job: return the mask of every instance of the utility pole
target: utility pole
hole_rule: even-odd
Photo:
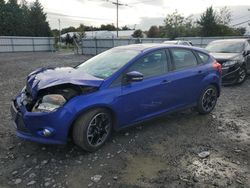
[[[118,33],[119,29],[119,6],[128,6],[128,4],[125,4],[119,3],[119,0],[116,0],[116,2],[108,0],[105,1],[110,2],[115,5],[116,5],[116,25],[117,39],[119,36],[119,31]]]
[[[59,47],[61,44],[61,23],[60,19],[58,19],[59,27]]]
[[[118,0],[117,0],[116,4],[117,12],[117,18],[116,22],[117,20],[116,24],[117,28],[116,27],[117,33],[117,39],[119,37],[118,26],[119,28],[118,20],[119,12],[118,14],[119,8],[118,2],[119,4]]]

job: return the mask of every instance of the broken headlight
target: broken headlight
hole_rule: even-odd
[[[61,95],[57,94],[49,94],[44,96],[40,99],[37,101],[32,110],[32,112],[51,112],[55,111],[66,103],[66,99]]]

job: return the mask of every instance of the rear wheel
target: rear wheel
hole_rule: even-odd
[[[207,114],[211,112],[214,108],[216,105],[218,95],[218,91],[216,87],[212,85],[210,85],[204,89],[200,97],[197,107],[198,112],[202,114]]]
[[[95,151],[102,147],[109,137],[111,133],[112,127],[112,117],[108,110],[100,108],[99,108],[87,112],[81,115],[76,121],[73,128],[73,139],[75,143],[76,144],[85,150],[91,152]]]
[[[239,70],[237,83],[239,84],[243,83],[246,79],[247,75],[247,69],[243,66],[241,66]]]

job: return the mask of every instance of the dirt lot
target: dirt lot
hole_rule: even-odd
[[[0,87],[0,108],[0,187],[68,187],[72,188],[78,187],[183,187],[250,187],[250,78],[242,86],[222,87],[222,93],[217,106],[213,113],[205,116],[199,115],[195,112],[190,110],[163,116],[118,133],[114,133],[112,138],[102,149],[95,153],[87,153],[70,143],[65,146],[48,146],[21,140],[16,137],[10,121],[9,107],[11,98],[24,86],[26,75],[36,68],[46,66],[73,66],[86,59],[86,57],[69,54],[51,53],[20,53],[16,54],[0,54]],[[199,154],[204,151],[210,156],[203,158]]]

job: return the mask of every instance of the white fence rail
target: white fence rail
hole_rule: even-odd
[[[170,40],[169,39],[159,38],[146,38],[138,39],[134,38],[132,39],[82,39],[82,54],[89,55],[95,55],[100,53],[111,48],[118,46],[133,44],[142,43],[161,43],[166,40]]]
[[[55,41],[53,37],[28,37],[8,36],[0,36],[0,52],[31,52],[50,51],[54,51],[54,47]]]
[[[182,37],[175,39],[178,40],[184,40],[191,41],[194,46],[200,47],[204,48],[205,47],[211,42],[215,40],[230,39],[245,38],[249,38],[249,36],[223,36],[219,37]]]
[[[111,48],[118,46],[131,44],[142,43],[161,43],[167,40],[169,40],[169,38],[146,38],[136,39],[132,38],[134,39],[82,39],[82,54],[89,55],[95,55],[100,53]],[[174,40],[187,40],[192,42],[194,46],[200,47],[204,47],[209,43],[212,41],[222,39],[244,38],[249,38],[246,36],[242,37],[240,36],[231,36],[227,37],[181,37]]]

